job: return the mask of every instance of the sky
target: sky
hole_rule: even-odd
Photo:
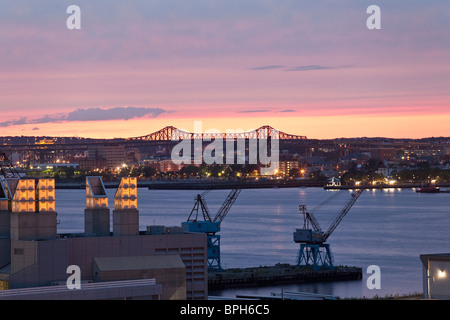
[[[203,130],[250,130],[269,125],[281,131],[314,139],[353,137],[421,138],[435,136],[450,136],[450,2],[446,0],[341,0],[151,0],[109,1],[65,0],[0,0],[0,136],[73,136],[103,138],[144,136],[169,125],[194,132],[195,123],[201,121]],[[366,23],[371,15],[366,9],[371,5],[378,5],[381,11],[381,29],[369,30]],[[80,29],[69,30],[67,24],[73,13],[66,10],[71,4],[80,7]]]

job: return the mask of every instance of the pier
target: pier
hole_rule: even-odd
[[[265,266],[250,268],[243,268],[229,269],[222,271],[212,272],[208,272],[208,286],[209,290],[230,288],[249,287],[268,286],[272,285],[305,283],[324,282],[362,280],[362,269],[357,267],[338,266],[331,270],[314,270],[307,268],[301,268],[287,264],[278,264],[274,266]]]

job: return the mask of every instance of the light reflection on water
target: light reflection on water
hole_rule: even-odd
[[[412,189],[391,188],[383,190],[371,190],[364,192],[328,240],[336,264],[362,267],[364,272],[369,265],[375,264],[381,267],[381,290],[368,290],[365,284],[366,273],[362,281],[294,285],[283,287],[287,291],[305,291],[337,295],[341,297],[383,296],[389,294],[409,294],[422,292],[422,267],[419,254],[450,252],[450,217],[449,206],[450,194],[418,194]],[[282,263],[296,264],[299,246],[293,242],[292,235],[295,229],[303,227],[303,219],[298,210],[299,204],[306,204],[310,211],[337,191],[327,191],[320,188],[282,188],[278,189],[244,189],[221,225],[221,259],[224,267],[249,267]],[[194,199],[198,191],[173,191],[138,189],[138,205],[140,212],[140,229],[144,230],[147,225],[179,226],[188,216],[194,204]],[[59,221],[58,232],[84,232],[83,214],[85,205],[84,190],[58,190],[56,206]],[[314,213],[325,231],[348,200],[350,192],[346,191],[328,206],[322,208]],[[207,193],[206,200],[213,217],[228,194],[229,190],[218,190]],[[268,294],[272,292],[280,292],[281,287],[265,288],[256,289],[226,290],[212,294],[234,297],[236,293]],[[114,189],[107,189],[111,209],[113,205]]]

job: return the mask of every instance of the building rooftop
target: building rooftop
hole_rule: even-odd
[[[162,255],[158,256],[132,256],[110,257],[95,257],[94,262],[97,266],[100,271],[107,271],[130,270],[153,269],[158,269],[183,268],[185,267],[179,255]]]
[[[425,267],[428,267],[428,262],[429,260],[433,260],[450,261],[450,253],[440,253],[436,254],[424,254],[420,255],[420,258],[422,262]]]

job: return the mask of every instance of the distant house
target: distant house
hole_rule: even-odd
[[[376,173],[384,176],[390,178],[388,177],[392,177],[392,172],[395,170],[392,168],[387,167],[383,162],[383,166],[382,164],[377,170]]]
[[[335,177],[332,177],[327,180],[328,183],[326,184],[329,186],[341,186],[341,181],[340,179]]]

